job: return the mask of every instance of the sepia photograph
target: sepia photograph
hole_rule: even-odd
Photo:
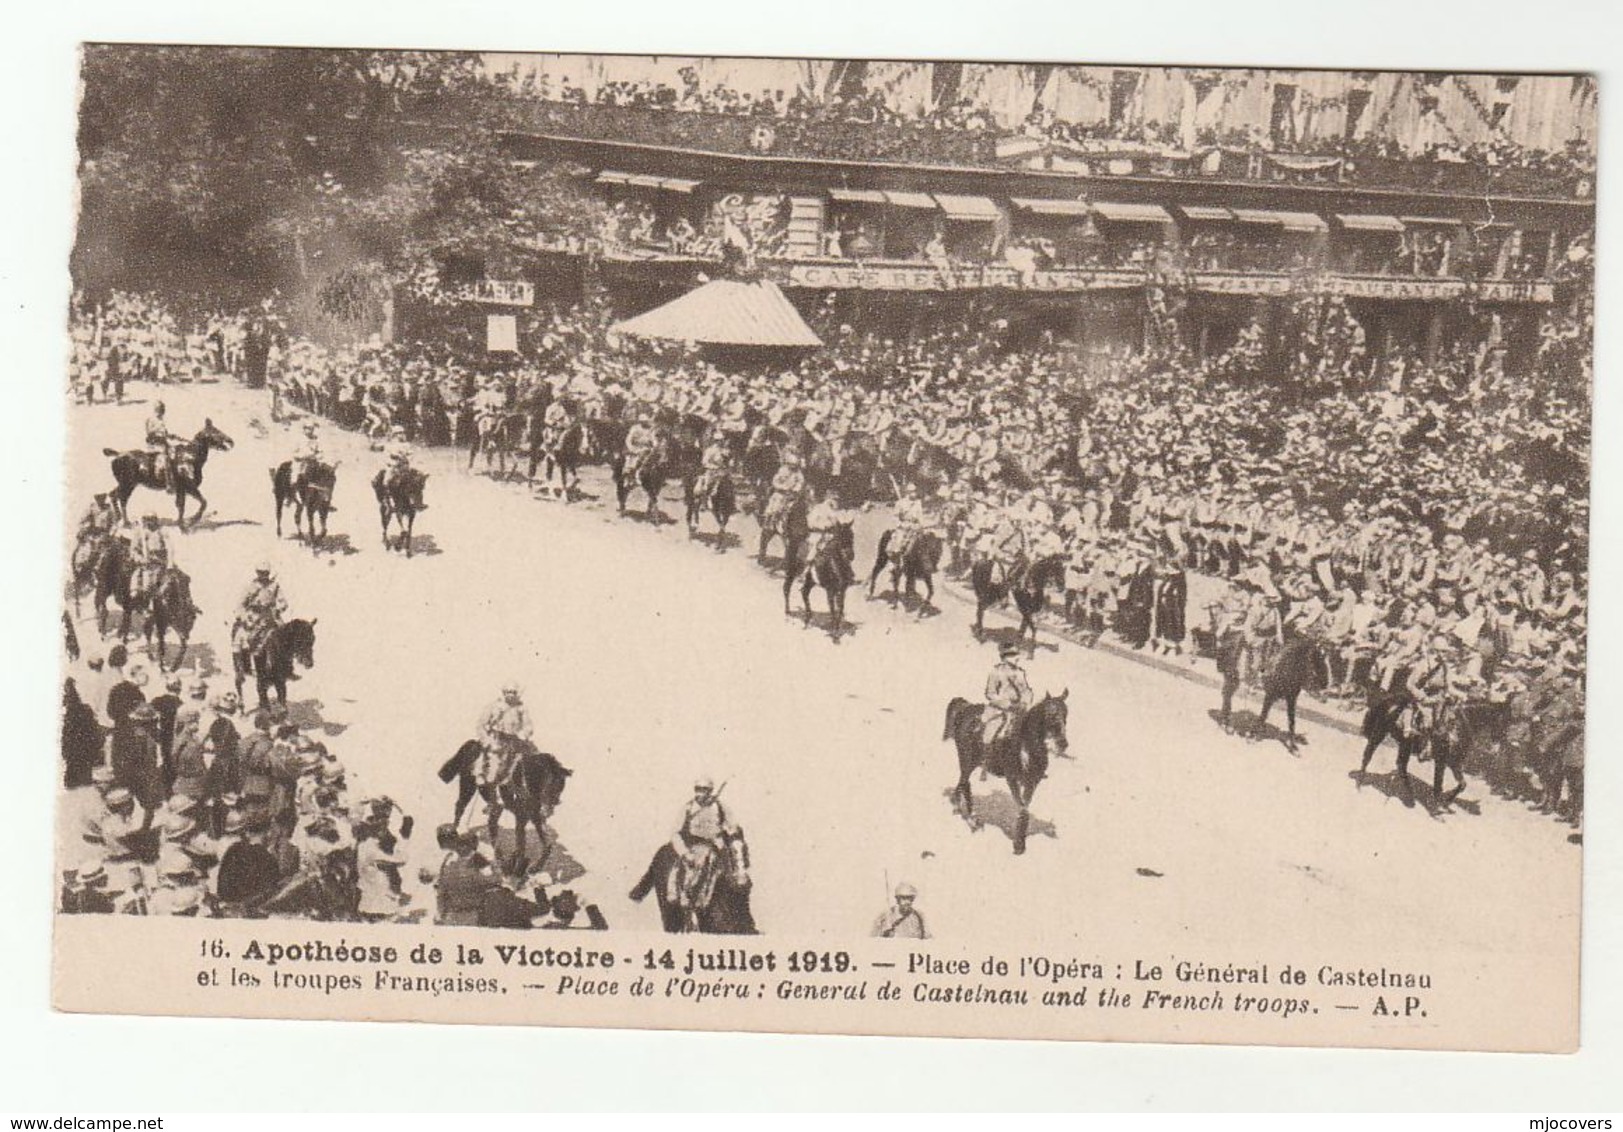
[[[66,426],[52,1003],[62,1011],[827,1033],[1563,1052],[1579,1047],[1598,79],[1586,73],[456,51],[85,42],[77,56],[76,211],[58,401]],[[136,954],[145,977],[113,977]]]

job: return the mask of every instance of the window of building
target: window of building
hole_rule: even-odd
[[[1127,125],[1132,116],[1140,79],[1139,73],[1135,71],[1119,71],[1113,71],[1112,78],[1109,113],[1109,121],[1112,127]]]
[[[1344,140],[1353,141],[1361,127],[1372,97],[1371,92],[1366,89],[1353,89],[1348,92],[1346,121],[1344,127]]]
[[[1295,116],[1298,88],[1294,83],[1277,83],[1274,88],[1274,93],[1270,127],[1270,135],[1275,145],[1293,144],[1297,139]]]

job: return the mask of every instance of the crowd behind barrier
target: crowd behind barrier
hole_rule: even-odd
[[[1301,139],[1258,129],[1202,127],[1190,147],[1177,126],[1124,114],[1110,122],[1070,122],[1046,108],[1036,108],[1016,130],[1000,130],[987,110],[964,98],[945,100],[914,115],[897,111],[877,91],[833,92],[816,100],[801,90],[767,89],[752,93],[714,85],[706,90],[691,73],[680,88],[648,81],[605,83],[591,96],[566,80],[555,88],[501,77],[499,95],[482,100],[513,128],[529,132],[739,153],[765,153],[802,158],[975,166],[1000,165],[999,143],[1017,137],[1062,146],[1069,162],[1108,172],[1110,159],[1133,158],[1133,173],[1183,176],[1202,173],[1433,191],[1570,197],[1591,195],[1595,167],[1592,148],[1580,141],[1549,151],[1519,145],[1502,136],[1490,142],[1462,143],[1446,134],[1417,150],[1377,136]],[[1220,158],[1227,153],[1264,158],[1238,171]],[[1312,159],[1299,168],[1266,160],[1271,155]]]
[[[1285,641],[1304,636],[1323,643],[1331,675],[1325,694],[1358,705],[1385,697],[1431,698],[1492,708],[1499,723],[1476,738],[1473,765],[1500,786],[1575,812],[1581,784],[1586,588],[1591,314],[1550,317],[1529,371],[1509,373],[1491,339],[1455,346],[1430,363],[1403,352],[1371,365],[1361,327],[1339,299],[1302,298],[1291,311],[1289,341],[1270,351],[1261,326],[1249,326],[1230,350],[1202,364],[1176,349],[1118,356],[1107,374],[1083,378],[1057,343],[1012,347],[1002,320],[975,322],[892,340],[811,314],[827,346],[796,365],[718,368],[687,348],[630,349],[610,339],[605,307],[539,308],[532,355],[493,375],[477,360],[411,343],[334,349],[276,330],[266,367],[273,397],[381,440],[397,428],[422,445],[468,444],[477,428],[475,401],[494,388],[511,413],[535,419],[556,398],[585,414],[633,418],[645,410],[710,429],[741,421],[783,449],[876,453],[893,486],[912,479],[927,492],[931,526],[946,538],[952,570],[990,556],[1012,567],[1052,553],[1067,563],[1063,615],[1082,631],[1171,656],[1218,653],[1227,638],[1243,644],[1245,679],[1254,684]],[[161,323],[162,303],[117,295],[106,309],[143,309]],[[888,501],[884,477],[876,476],[849,506]],[[1212,600],[1190,614],[1189,575]],[[1442,671],[1446,687],[1417,690],[1417,676]],[[1286,373],[1264,372],[1283,355]]]

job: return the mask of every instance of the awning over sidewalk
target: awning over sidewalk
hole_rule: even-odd
[[[1024,198],[1012,198],[1011,203],[1018,209],[1039,215],[1060,216],[1087,216],[1092,209],[1085,201],[1060,199]]]
[[[1394,216],[1370,214],[1336,214],[1336,218],[1343,228],[1351,230],[1375,232],[1390,232],[1401,233],[1406,229],[1404,223]]]
[[[1122,203],[1095,201],[1092,206],[1094,211],[1106,220],[1118,222],[1155,223],[1170,223],[1172,218],[1165,208],[1158,205],[1139,203]]]
[[[613,325],[613,332],[641,338],[711,345],[769,348],[813,348],[823,345],[775,283],[765,281],[749,283],[733,280],[715,280],[653,310]]]
[[[1258,209],[1235,208],[1232,211],[1236,220],[1244,223],[1274,225],[1282,228],[1287,231],[1304,232],[1322,232],[1328,229],[1328,223],[1316,213],[1292,212]]]
[[[992,222],[998,221],[1000,214],[998,208],[988,197],[935,193],[934,197],[948,220],[963,221]]]

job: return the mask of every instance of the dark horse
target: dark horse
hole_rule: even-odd
[[[696,907],[688,908],[672,891],[680,892],[682,861],[670,843],[662,844],[655,853],[647,870],[630,893],[632,901],[641,902],[651,892],[656,895],[663,929],[669,933],[695,932],[713,934],[758,934],[750,904],[749,852],[747,843],[741,835],[727,840],[718,852],[712,855],[710,873],[696,886],[701,892],[707,889],[709,896]]]
[[[100,632],[107,632],[107,599],[116,599],[122,611],[119,635],[121,641],[128,638],[132,613],[145,614],[143,630],[149,653],[156,658],[160,671],[164,671],[167,633],[172,627],[179,638],[179,653],[175,662],[176,669],[183,661],[189,645],[189,637],[199,612],[192,599],[189,575],[175,566],[166,568],[154,585],[144,588],[137,584],[138,571],[127,543],[114,538],[95,561],[95,604]]]
[[[887,564],[891,565],[890,599],[893,607],[901,594],[901,582],[905,577],[905,594],[910,597],[914,595],[916,585],[920,580],[925,584],[926,594],[920,613],[933,608],[933,576],[939,566],[945,544],[939,535],[926,531],[917,534],[904,554],[893,554],[890,549],[895,530],[886,530],[881,538],[870,578],[868,594],[872,598],[877,580]]]
[[[515,817],[517,842],[510,870],[518,874],[528,868],[526,826],[534,827],[542,851],[535,867],[544,867],[552,847],[547,840],[545,825],[557,807],[572,771],[566,768],[552,755],[528,744],[515,762],[512,772],[504,782],[483,784],[478,781],[475,771],[482,749],[478,740],[468,740],[439,770],[439,776],[444,783],[458,782],[458,793],[452,825],[459,828],[464,813],[476,794],[484,799],[488,808],[487,825],[493,854],[498,853],[497,840],[503,810],[511,810]]]
[[[287,698],[286,688],[289,681],[297,678],[294,666],[296,662],[308,669],[314,666],[313,653],[316,619],[307,620],[296,619],[279,626],[270,633],[257,649],[233,651],[233,663],[237,698],[241,701],[243,683],[250,674],[255,678],[259,707],[265,707],[267,689],[273,689],[280,704],[285,706]]]
[[[1287,712],[1286,746],[1292,753],[1296,752],[1299,740],[1296,730],[1296,705],[1303,690],[1322,691],[1329,683],[1329,674],[1324,649],[1316,640],[1296,636],[1287,641],[1279,650],[1273,665],[1262,679],[1263,705],[1256,723],[1248,733],[1252,738],[1266,730],[1268,716],[1275,703],[1283,702]],[[1223,678],[1220,723],[1227,730],[1230,726],[1233,698],[1241,683],[1241,670],[1244,641],[1239,633],[1226,633],[1218,646],[1218,669]]]
[[[1021,616],[1016,636],[1022,638],[1029,632],[1032,645],[1036,643],[1037,633],[1035,617],[1042,610],[1049,588],[1063,588],[1065,573],[1063,555],[1052,554],[1029,563],[1022,556],[1002,579],[994,581],[992,560],[985,558],[976,561],[971,570],[971,584],[976,596],[976,614],[973,631],[978,641],[984,637],[984,614],[988,608],[1002,603],[1012,596]]]
[[[387,469],[380,470],[373,479],[372,485],[379,506],[383,543],[386,549],[394,549],[397,544],[390,540],[390,520],[397,520],[400,530],[398,545],[410,559],[413,553],[412,541],[414,524],[417,514],[425,509],[424,492],[428,475],[409,467],[403,473],[393,474]]]
[[[234,444],[231,438],[206,419],[203,427],[191,441],[174,446],[172,483],[155,454],[144,450],[119,451],[109,448],[103,448],[103,454],[111,458],[111,469],[117,485],[112,494],[121,519],[128,521],[127,502],[138,486],[170,493],[176,501],[178,526],[185,528],[185,502],[188,497],[195,498],[199,503],[198,518],[207,511],[207,503],[200,490],[207,458],[211,450],[229,450]]]
[[[296,484],[293,480],[292,461],[285,461],[270,470],[276,510],[276,528],[279,539],[283,533],[282,519],[285,506],[293,504],[296,535],[313,543],[325,541],[328,531],[328,516],[334,508],[332,502],[336,484],[336,464],[316,463],[311,466],[303,480]],[[315,533],[318,518],[320,523],[320,534]],[[305,523],[309,528],[306,536]]]
[[[727,526],[737,509],[736,489],[732,475],[723,469],[712,474],[707,481],[704,477],[686,482],[685,491],[686,519],[690,535],[696,535],[703,510],[708,507],[718,526],[717,547],[725,544],[727,537]]]
[[[529,427],[529,415],[523,412],[509,410],[477,417],[470,443],[467,468],[471,471],[480,452],[485,456],[484,469],[488,475],[493,461],[496,465],[496,478],[505,479],[509,473],[508,459],[512,457],[516,469]]]
[[[768,546],[773,537],[781,538],[784,546],[784,561],[786,565],[792,559],[797,558],[809,534],[808,518],[809,506],[803,494],[793,499],[776,516],[768,516],[763,512],[760,530],[757,560],[764,563]]]
[[[1051,756],[1065,756],[1069,744],[1066,733],[1068,689],[1058,696],[1046,695],[1023,715],[1013,732],[995,741],[989,753],[983,742],[983,706],[955,696],[947,706],[942,740],[955,740],[960,766],[960,778],[953,792],[954,803],[973,830],[982,825],[975,816],[969,779],[975,769],[984,765],[987,772],[1005,779],[1019,813],[1013,836],[1013,848],[1016,855],[1025,853],[1030,814],[1030,804],[1036,788],[1045,776]]]
[[[817,551],[804,562],[799,555],[806,545],[804,541],[792,547],[784,562],[784,614],[790,614],[790,595],[795,579],[800,578],[804,622],[809,624],[811,615],[809,596],[813,586],[822,586],[827,597],[831,622],[831,632],[837,639],[845,624],[845,597],[847,589],[855,583],[853,523],[848,521],[835,523]]]
[[[1397,745],[1396,777],[1399,795],[1405,806],[1412,806],[1415,800],[1407,768],[1411,757],[1428,753],[1434,762],[1433,795],[1435,804],[1442,809],[1449,807],[1465,788],[1463,769],[1464,753],[1468,746],[1460,737],[1461,711],[1453,704],[1445,706],[1435,728],[1415,727],[1411,719],[1415,701],[1407,692],[1376,693],[1364,715],[1361,731],[1366,741],[1358,774],[1358,785],[1362,788],[1373,755],[1386,738],[1391,737]],[[1446,770],[1452,772],[1456,785],[1446,796],[1442,789]]]

